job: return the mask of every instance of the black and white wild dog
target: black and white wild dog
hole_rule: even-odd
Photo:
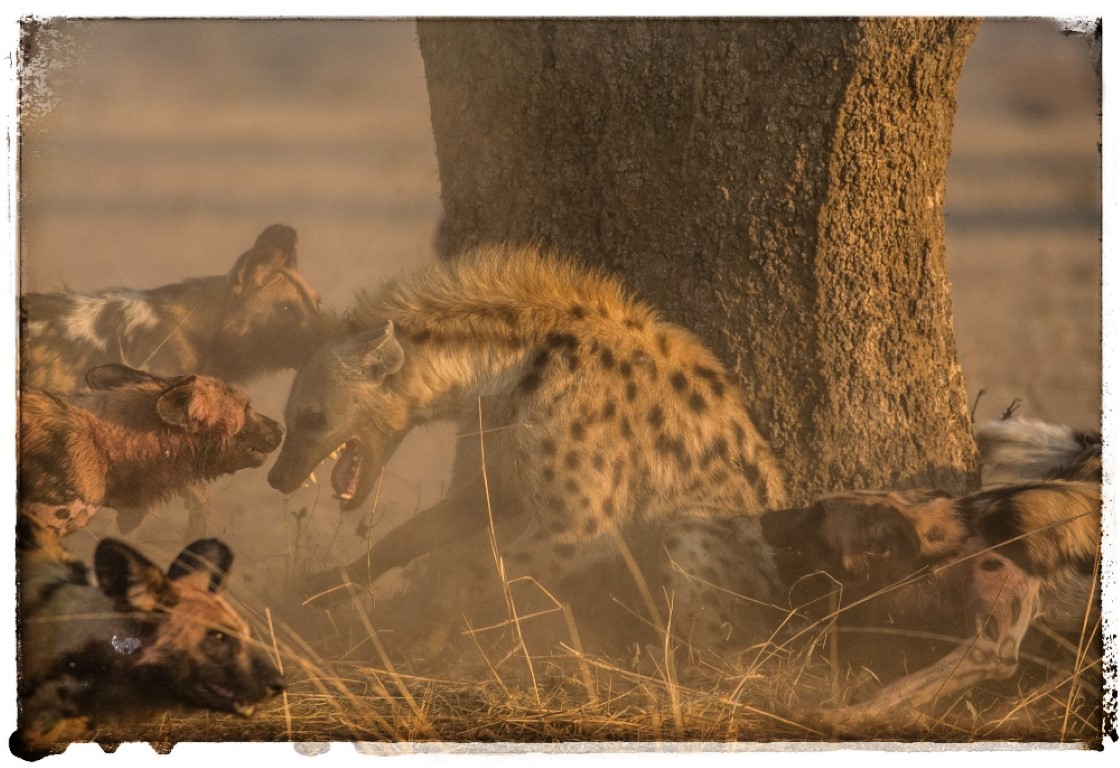
[[[96,585],[90,582],[86,566],[60,546],[55,532],[22,515],[18,532],[19,610],[19,719],[10,743],[15,754],[31,758],[63,750],[72,741],[89,740],[97,724],[148,717],[171,709],[200,709],[248,715],[283,689],[283,678],[260,643],[254,641],[244,620],[221,594],[232,562],[230,550],[216,539],[198,540],[182,551],[165,573],[129,545],[109,538],[99,542],[94,559]]]
[[[985,680],[1009,678],[1019,666],[1019,649],[1025,633],[1039,618],[1055,629],[1075,634],[1080,645],[1097,644],[1090,638],[1099,612],[1099,567],[1101,532],[1101,435],[1034,421],[1010,419],[980,425],[976,430],[985,480],[992,484],[980,492],[956,498],[934,491],[865,492],[824,496],[802,509],[765,514],[762,525],[787,583],[792,583],[824,570],[843,585],[845,603],[859,606],[859,621],[895,625],[918,623],[963,635],[965,639],[945,657],[882,688],[869,699],[834,713],[838,725],[856,727],[900,722],[899,717],[920,712],[937,698],[959,692]]]
[[[161,376],[200,374],[239,384],[267,372],[296,367],[322,340],[324,323],[319,298],[297,269],[296,231],[285,225],[272,225],[261,232],[252,248],[241,255],[227,275],[196,278],[151,289],[115,288],[89,293],[66,292],[25,294],[21,298],[21,387],[69,394],[82,388],[87,369],[113,363],[143,369]],[[199,535],[206,530],[209,511],[204,490],[196,486],[188,500],[189,516],[188,535]],[[117,519],[123,532],[140,520],[136,516]]]
[[[700,648],[747,642],[765,632],[772,618],[764,613],[778,580],[756,519],[766,507],[785,504],[784,479],[768,445],[753,424],[737,387],[715,356],[691,333],[665,322],[608,276],[526,248],[493,247],[438,264],[360,296],[350,319],[360,331],[317,351],[296,374],[286,409],[286,441],[268,479],[279,491],[292,492],[332,451],[342,449],[330,478],[343,509],[354,509],[368,500],[382,466],[412,426],[433,419],[458,419],[485,411],[486,488],[479,460],[444,500],[394,529],[348,570],[357,584],[474,534],[472,557],[440,590],[438,616],[461,617],[466,601],[503,606],[492,553],[485,537],[489,508],[499,523],[512,522],[498,537],[505,578],[529,577],[550,590],[593,564],[617,557],[622,540],[634,549],[663,524],[674,531],[654,568],[656,601],[675,593],[674,627]],[[702,576],[721,558],[740,562],[742,599],[706,583]],[[736,536],[697,522],[739,517]],[[325,574],[323,587],[338,583],[337,574]]]

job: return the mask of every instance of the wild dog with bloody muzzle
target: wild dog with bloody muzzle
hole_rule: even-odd
[[[33,390],[24,392],[20,404],[19,463],[19,508],[43,524],[65,534],[83,527],[100,506],[112,507],[121,515],[143,516],[149,505],[195,483],[262,464],[267,454],[279,446],[283,433],[278,423],[252,410],[245,392],[210,376],[185,376],[166,379],[117,364],[94,368],[86,374],[90,391],[63,395]]]
[[[248,715],[283,689],[283,678],[260,644],[254,641],[244,620],[222,595],[233,558],[227,546],[215,539],[199,540],[182,551],[165,573],[129,545],[109,538],[99,543],[94,559],[96,586],[89,581],[86,566],[60,546],[55,532],[22,515],[18,530],[19,607],[19,722],[10,744],[17,755],[31,758],[63,750],[69,742],[90,739],[95,724],[148,717],[167,710],[200,709]]]

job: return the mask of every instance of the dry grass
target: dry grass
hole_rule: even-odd
[[[286,693],[249,720],[219,714],[167,715],[155,722],[118,725],[99,731],[93,739],[105,743],[148,741],[163,749],[182,741],[566,742],[659,741],[681,742],[882,740],[961,742],[1009,740],[1101,744],[1104,716],[1100,670],[1100,623],[1092,624],[1088,605],[1082,634],[1072,640],[1041,627],[1023,645],[1021,670],[1010,680],[984,684],[966,693],[944,697],[919,715],[860,733],[840,733],[828,727],[828,711],[870,694],[881,684],[880,677],[925,665],[953,647],[962,638],[896,627],[859,627],[841,622],[850,611],[896,587],[845,604],[837,590],[816,598],[816,605],[797,606],[767,641],[732,658],[705,657],[671,637],[672,614],[646,623],[663,639],[633,648],[624,659],[584,651],[582,636],[594,636],[594,627],[578,627],[572,613],[549,593],[545,609],[520,607],[507,582],[496,540],[490,536],[495,568],[503,577],[502,620],[484,628],[460,620],[457,634],[441,643],[442,652],[426,659],[416,646],[397,642],[395,622],[426,624],[415,593],[380,601],[372,590],[348,586],[349,599],[326,610],[310,608],[297,599],[299,578],[313,563],[295,561],[302,545],[290,546],[289,582],[275,584],[276,598],[265,608],[255,599],[241,605],[263,646],[274,653],[288,680]],[[537,624],[560,618],[552,635],[533,632]],[[879,657],[883,646],[899,651],[901,665]],[[919,574],[895,585],[912,584]]]
[[[145,741],[169,744],[187,741],[435,741],[459,742],[664,741],[826,741],[845,738],[958,742],[1000,740],[1079,742],[1096,746],[1102,739],[1099,660],[1085,653],[1092,643],[1062,649],[1059,662],[1025,653],[1023,670],[1013,681],[988,685],[940,702],[922,717],[861,734],[837,734],[824,727],[820,710],[876,687],[869,672],[829,662],[837,645],[859,639],[859,633],[822,632],[792,650],[773,643],[749,665],[693,669],[680,680],[669,677],[657,658],[629,662],[581,653],[561,642],[551,654],[527,657],[524,647],[476,644],[478,658],[457,659],[458,673],[420,675],[403,656],[394,661],[358,597],[351,607],[361,616],[374,652],[366,662],[324,660],[307,640],[274,616],[272,634],[265,618],[258,630],[277,651],[289,680],[286,693],[250,720],[217,714],[167,715],[156,722],[115,726],[98,731],[94,740],[106,742]],[[524,667],[530,660],[535,686]]]

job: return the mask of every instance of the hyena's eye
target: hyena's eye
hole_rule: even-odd
[[[207,635],[208,639],[216,641],[221,641],[225,639],[226,633],[220,630],[212,629],[207,631]]]
[[[278,312],[281,314],[288,315],[296,313],[297,305],[291,301],[284,301],[278,305]]]
[[[317,430],[323,428],[326,424],[326,415],[323,411],[315,410],[301,412],[297,415],[295,421],[298,428],[306,430]]]

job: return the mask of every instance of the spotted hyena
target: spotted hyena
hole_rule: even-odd
[[[357,584],[487,528],[493,515],[506,581],[525,576],[551,590],[579,572],[646,545],[646,538],[673,528],[649,589],[664,616],[666,594],[675,604],[673,627],[699,644],[710,638],[754,638],[772,617],[761,617],[777,579],[756,518],[765,508],[784,505],[783,477],[771,451],[749,417],[738,388],[713,354],[692,334],[661,319],[608,276],[532,250],[496,247],[465,255],[388,284],[379,291],[360,294],[350,319],[359,332],[319,349],[297,373],[285,411],[287,438],[268,479],[281,492],[294,491],[325,457],[340,448],[330,481],[343,510],[367,505],[381,468],[413,425],[431,420],[483,416],[485,461],[473,460],[445,499],[391,531],[349,568],[349,578]],[[492,594],[481,586],[494,578],[494,560],[483,535],[479,562],[444,586],[440,600],[454,612],[463,596]],[[728,594],[705,584],[712,546],[743,562],[748,600],[731,606]],[[735,542],[710,536],[701,521],[739,519]],[[315,580],[329,586],[330,574]]]
[[[245,392],[210,376],[183,376],[166,379],[120,365],[108,365],[91,369],[87,375],[89,391],[64,395],[29,389],[21,395],[18,468],[20,510],[65,535],[86,525],[90,516],[102,505],[116,509],[119,516],[142,516],[149,505],[194,483],[262,464],[267,454],[278,447],[283,433],[278,423],[252,410]]]
[[[59,545],[56,532],[21,515],[18,534],[19,602],[19,726],[12,739],[13,751],[27,758],[63,750],[70,741],[90,739],[97,724],[146,717],[171,709],[202,709],[248,716],[261,704],[282,691],[283,678],[260,644],[252,639],[246,623],[221,595],[233,559],[229,549],[217,539],[198,540],[182,551],[165,573],[126,543],[111,539],[101,540],[93,557],[96,586],[91,583],[85,566]]]
[[[297,238],[294,228],[275,224],[262,231],[252,248],[239,256],[228,274],[198,278],[151,289],[116,288],[90,293],[63,292],[26,294],[21,297],[21,387],[67,393],[82,389],[84,373],[92,367],[113,363],[139,368],[164,376],[203,374],[239,384],[266,372],[295,367],[322,341],[324,324],[319,297],[297,270]],[[209,510],[204,491],[197,487],[188,499],[190,532],[199,534],[206,529]]]
[[[1096,592],[1101,531],[1100,438],[1048,424],[1015,420],[982,425],[977,430],[986,476],[1013,477],[1019,482],[999,485],[957,499],[934,491],[873,492],[837,494],[820,498],[804,509],[766,513],[762,525],[788,584],[822,570],[843,585],[845,602],[863,609],[840,620],[895,628],[915,624],[964,636],[960,645],[937,661],[882,688],[866,701],[834,713],[837,723],[856,726],[884,723],[919,712],[938,697],[952,695],[983,681],[1010,677],[1019,666],[1019,649],[1026,631],[1040,618],[1057,630],[1078,633],[1093,625],[1100,606]]]

